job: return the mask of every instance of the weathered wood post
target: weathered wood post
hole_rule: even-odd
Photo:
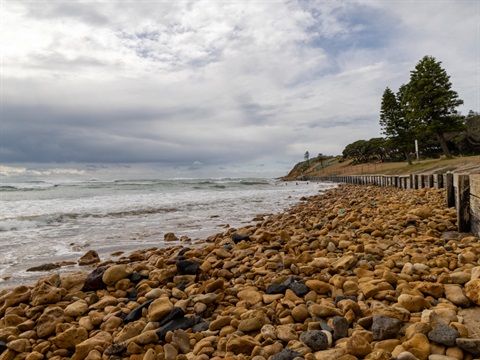
[[[455,193],[457,214],[457,226],[459,232],[469,232],[471,228],[470,225],[470,188],[469,175],[459,174],[454,176],[454,185],[456,189]]]
[[[480,237],[480,174],[474,174],[470,176],[470,215],[471,231],[475,236]]]
[[[454,207],[455,205],[455,194],[454,181],[454,177],[453,173],[447,173],[445,176],[445,183],[447,202],[447,207]]]

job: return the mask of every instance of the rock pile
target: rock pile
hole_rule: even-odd
[[[52,275],[42,279],[33,287],[22,286],[0,292],[0,360],[80,359],[197,360],[220,359],[284,360],[303,359],[309,360],[400,359],[438,360],[471,359],[480,357],[480,332],[477,322],[480,318],[480,244],[478,238],[455,233],[456,211],[445,208],[444,191],[435,189],[409,190],[346,185],[302,202],[285,213],[271,216],[256,225],[211,236],[206,245],[194,248],[173,247],[138,251],[112,264],[102,263],[89,274]]]

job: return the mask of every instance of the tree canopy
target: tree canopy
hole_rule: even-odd
[[[442,67],[442,63],[431,56],[424,56],[410,73],[409,83],[401,85],[396,93],[388,87],[383,92],[380,109],[380,124],[384,138],[375,138],[368,140],[358,140],[346,146],[343,152],[343,157],[353,159],[357,162],[364,162],[373,159],[395,159],[401,156],[412,165],[412,157],[415,147],[415,139],[419,142],[421,151],[426,155],[437,156],[440,151],[447,157],[451,157],[451,148],[456,152],[467,153],[474,153],[479,150],[480,142],[479,126],[480,116],[472,110],[467,117],[461,116],[456,108],[464,103],[452,88],[450,77]]]

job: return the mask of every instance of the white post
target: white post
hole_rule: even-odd
[[[419,153],[418,144],[418,140],[415,140],[415,149],[416,153],[417,161],[419,161]]]

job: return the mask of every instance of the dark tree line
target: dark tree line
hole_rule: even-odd
[[[457,92],[453,90],[450,78],[441,66],[441,62],[437,62],[432,56],[425,56],[410,74],[410,82],[401,86],[396,93],[387,87],[382,96],[380,112],[380,124],[385,138],[375,138],[368,140],[359,140],[346,146],[343,152],[343,157],[353,159],[357,162],[362,162],[378,159],[406,160],[411,164],[415,149],[415,140],[417,140],[422,154],[428,156],[434,156],[442,153],[447,157],[452,157],[452,150],[456,153],[471,154],[480,151],[480,115],[471,111],[466,117],[460,115],[456,108],[463,104],[463,100],[459,99]]]

